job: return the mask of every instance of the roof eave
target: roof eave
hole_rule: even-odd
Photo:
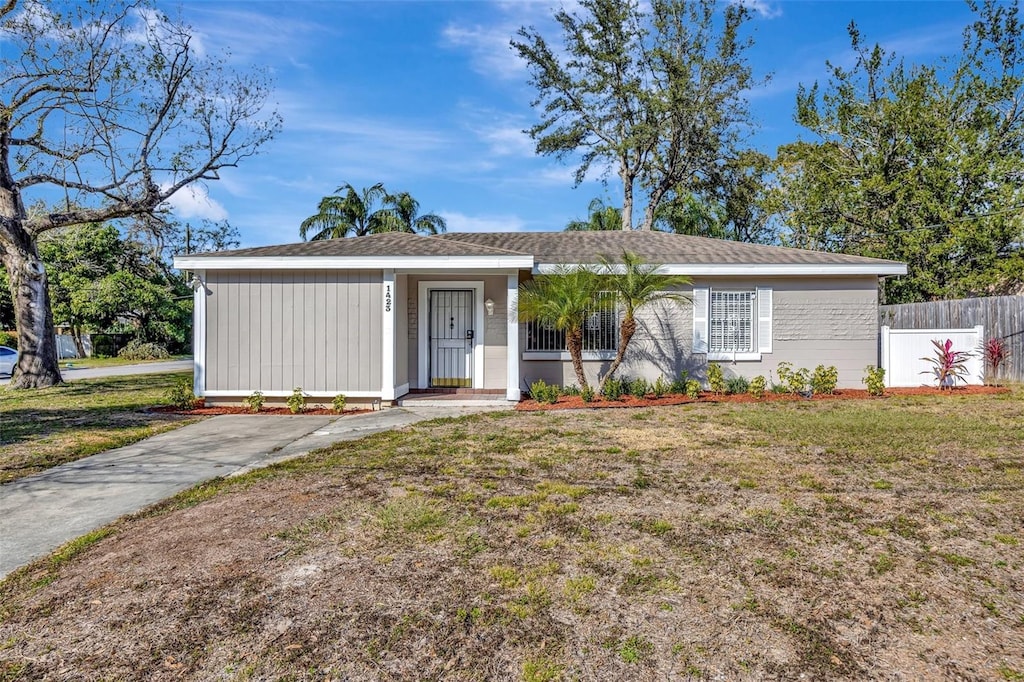
[[[258,256],[179,256],[174,259],[174,267],[180,270],[300,270],[320,269],[333,270],[427,269],[438,270],[461,270],[465,269],[486,270],[532,269],[535,263],[532,256],[502,255],[447,256],[438,255],[424,256],[361,256],[357,257],[331,256]]]
[[[833,264],[663,264],[658,269],[659,273],[669,275],[709,276],[832,276],[855,275],[904,275],[908,272],[905,263]],[[572,264],[540,263],[533,267],[533,274],[556,274],[568,267],[576,267]],[[584,267],[593,268],[602,267],[597,264],[591,264]]]

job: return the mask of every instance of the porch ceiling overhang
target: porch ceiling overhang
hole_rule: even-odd
[[[399,272],[506,271],[533,270],[534,260],[531,255],[495,255],[449,256],[401,256],[391,257],[379,256],[333,257],[275,256],[271,257],[249,256],[179,256],[174,259],[174,267],[183,270],[332,270],[373,270],[390,269]]]

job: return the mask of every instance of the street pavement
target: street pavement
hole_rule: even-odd
[[[395,408],[341,417],[330,416],[222,415],[161,434],[131,445],[94,455],[0,486],[0,578],[84,534],[209,479],[240,474],[279,461],[296,457],[339,441],[350,440],[434,418],[462,415],[489,409],[508,409],[498,402],[493,407],[429,407]]]
[[[188,359],[114,366],[90,368],[74,367],[74,360],[62,361],[61,374],[64,381],[72,381],[83,379],[142,374],[188,371],[193,371],[193,359]],[[11,377],[5,374],[0,380],[0,386],[8,384]],[[68,362],[72,363],[70,367],[65,366]]]

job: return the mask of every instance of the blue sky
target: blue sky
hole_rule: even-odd
[[[265,65],[277,83],[274,100],[285,121],[282,133],[259,156],[223,173],[223,179],[175,199],[175,212],[183,219],[228,219],[240,232],[243,247],[299,241],[298,224],[314,211],[320,198],[347,182],[358,188],[381,182],[391,191],[408,191],[421,202],[421,209],[445,216],[449,231],[559,230],[570,220],[585,217],[588,202],[597,195],[619,205],[617,188],[594,178],[573,189],[573,165],[534,155],[532,141],[521,131],[536,121],[527,71],[507,46],[518,26],[533,25],[556,40],[551,14],[556,0],[369,2],[260,2],[193,0],[180,5],[164,4],[164,9],[192,24],[204,50],[229,49],[236,66]],[[748,93],[755,122],[750,144],[768,153],[801,135],[792,118],[797,85],[827,80],[826,59],[838,64],[852,63],[846,26],[855,19],[866,42],[878,42],[914,63],[957,52],[963,28],[973,17],[963,2],[777,2],[749,0],[756,14],[749,27],[755,42],[749,56],[758,76],[772,75],[767,85]]]

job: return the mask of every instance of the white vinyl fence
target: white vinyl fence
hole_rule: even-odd
[[[952,351],[970,352],[966,363],[967,371],[966,380],[968,384],[984,384],[984,358],[981,350],[984,339],[984,328],[980,325],[966,329],[891,329],[887,326],[881,326],[881,365],[885,370],[885,385],[889,387],[914,387],[924,385],[937,386],[937,381],[932,371],[935,366],[922,358],[935,356],[936,351],[932,341],[936,340],[944,344],[947,339],[952,340]]]

